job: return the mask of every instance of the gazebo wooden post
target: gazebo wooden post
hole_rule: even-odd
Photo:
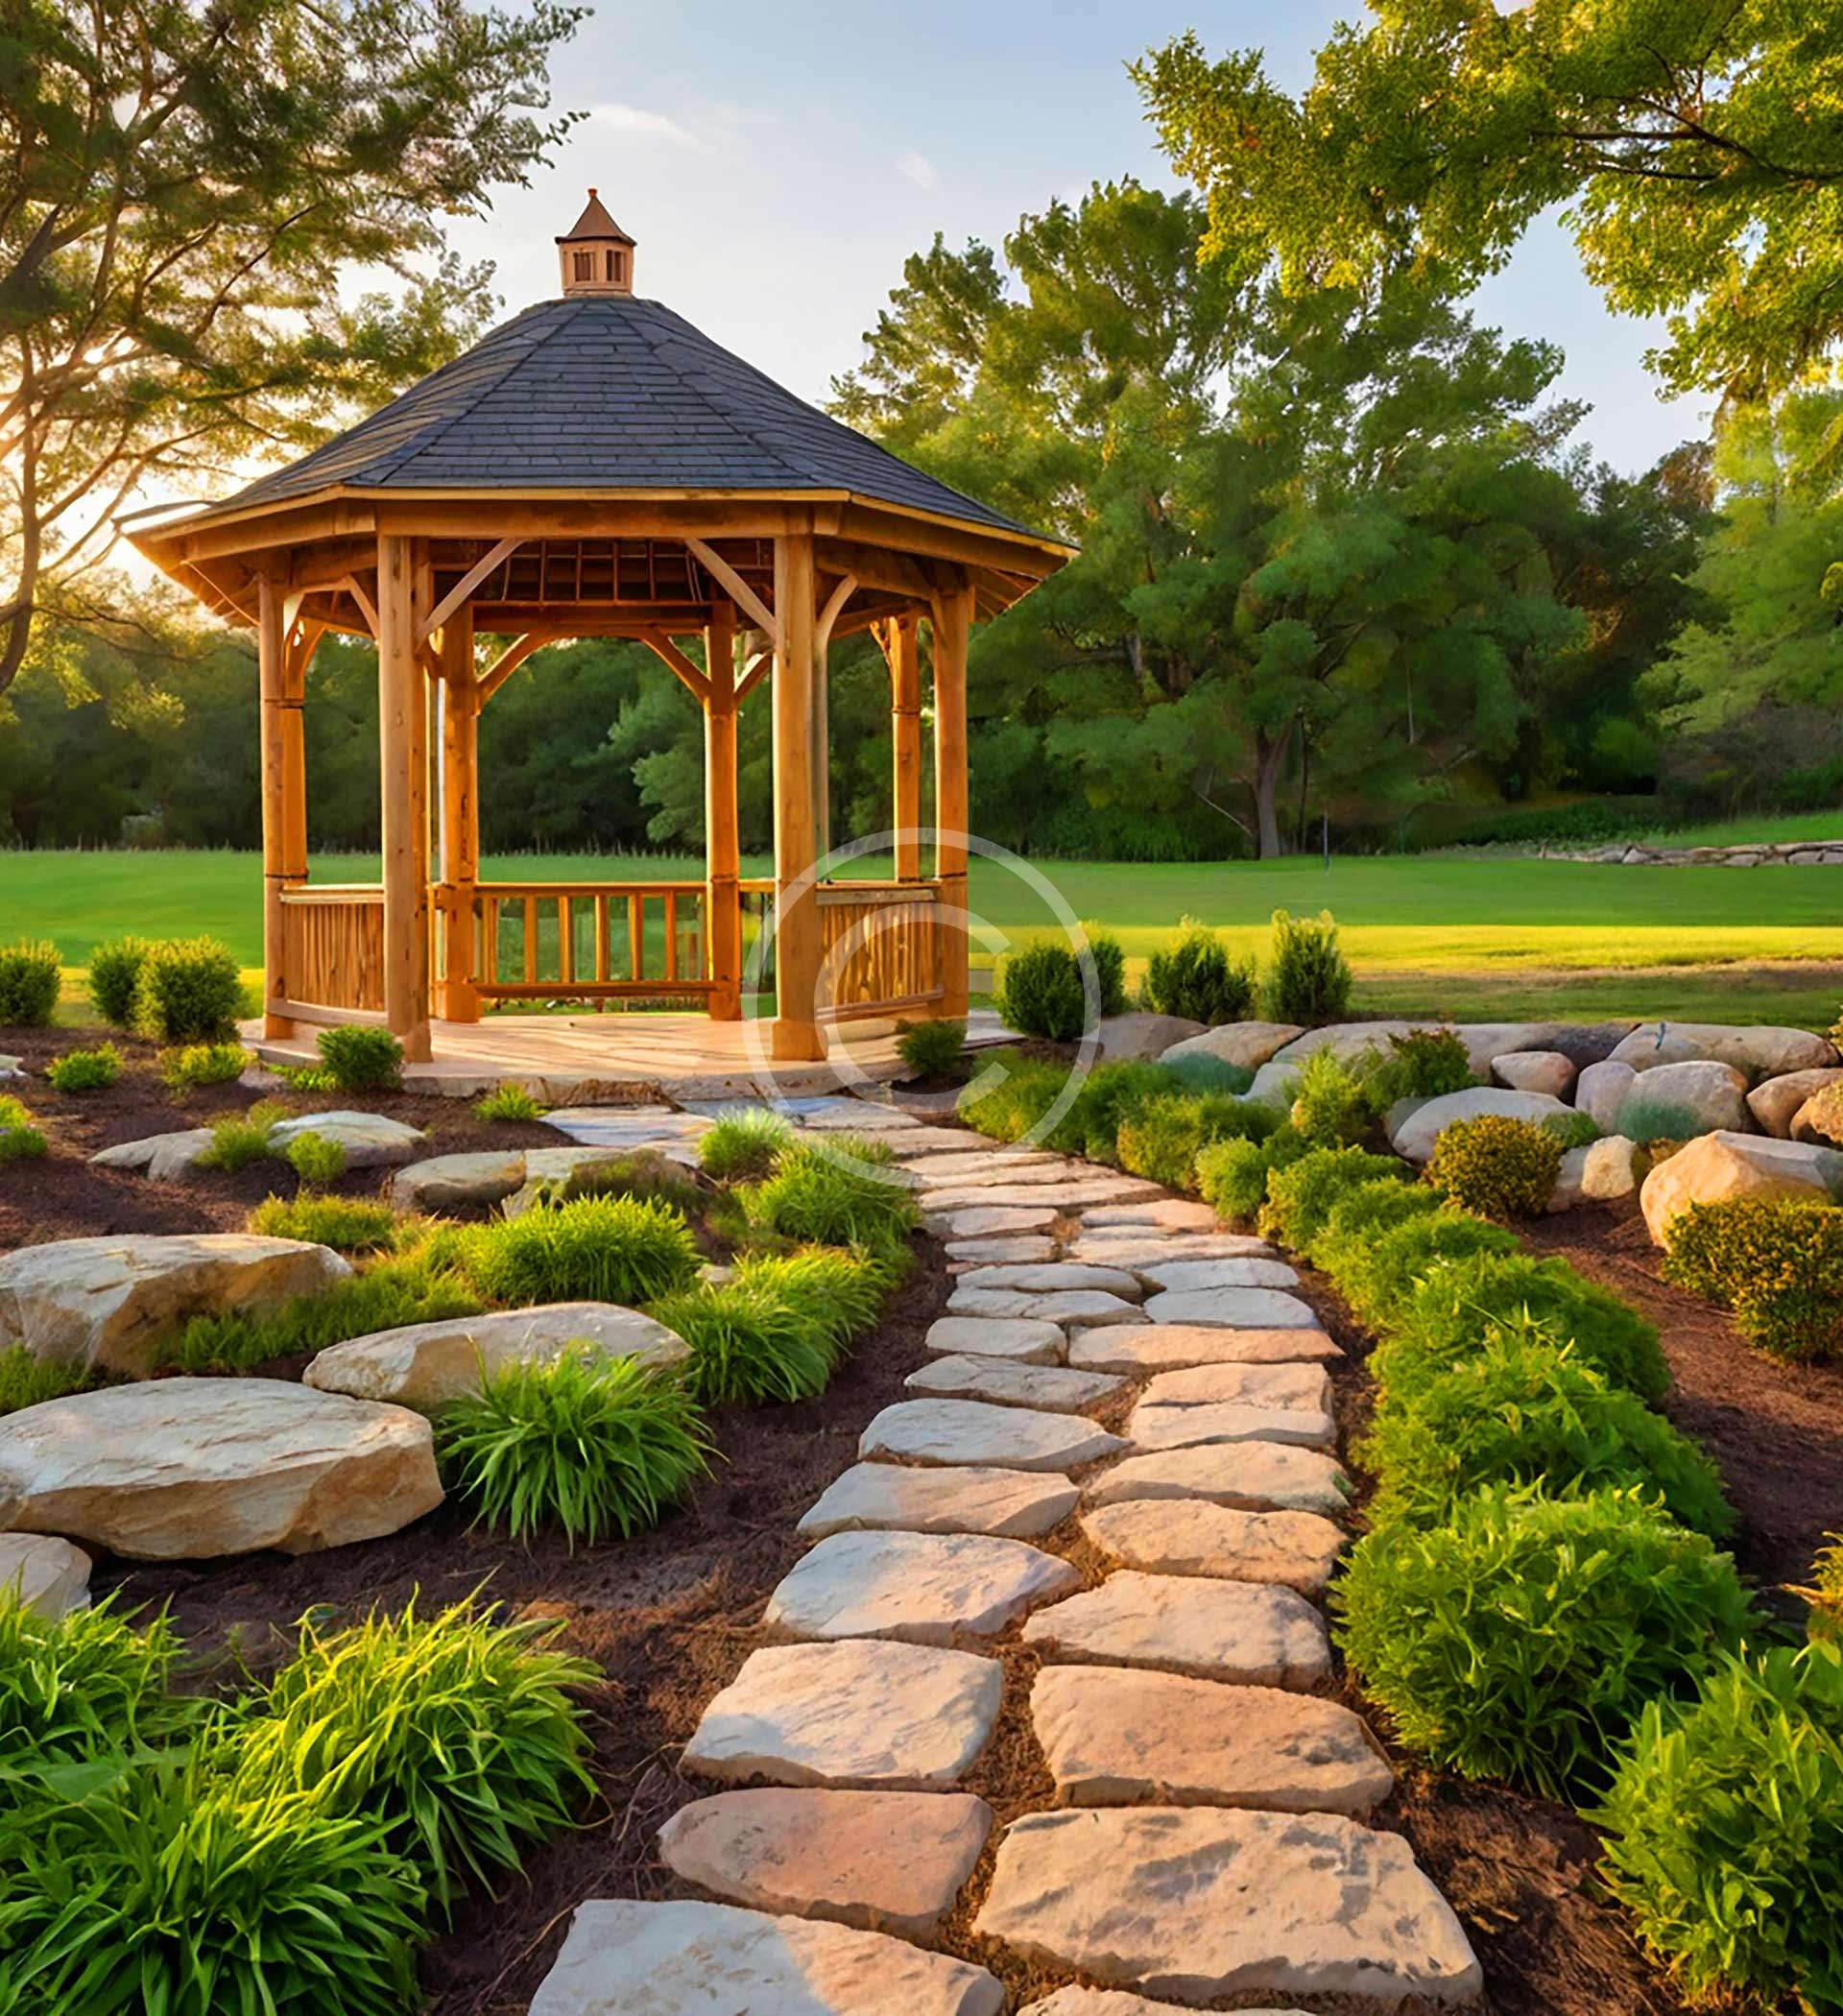
[[[714,1020],[735,1021],[741,1020],[742,941],[739,885],[740,866],[737,781],[737,704],[735,694],[735,608],[726,596],[715,595],[705,636],[707,688],[705,705],[706,900],[706,938],[711,988],[707,1011]]]
[[[413,1063],[430,1060],[426,710],[416,640],[417,616],[430,608],[428,542],[382,532],[378,537],[377,606],[385,1020]]]
[[[911,612],[894,617],[885,635],[892,691],[891,713],[893,755],[893,827],[896,832],[894,876],[898,882],[914,882],[921,876],[921,741],[919,617]]]
[[[936,876],[940,886],[940,901],[949,918],[942,929],[942,1019],[964,1019],[968,1012],[969,989],[969,937],[963,923],[968,894],[969,777],[967,728],[967,651],[974,610],[970,587],[942,592],[934,603],[934,642]]]
[[[438,644],[442,689],[442,864],[445,901],[444,975],[439,1006],[446,1020],[469,1022],[479,1020],[479,999],[475,987],[475,893],[479,865],[478,773],[479,690],[475,672],[472,609],[464,606],[442,626]]]
[[[282,1040],[295,1034],[294,1019],[274,1009],[274,1002],[291,998],[291,976],[287,971],[284,890],[306,879],[303,729],[299,680],[290,682],[285,594],[279,585],[266,575],[260,579],[257,632],[260,707],[259,732],[264,875],[264,1029],[266,1039]]]
[[[815,667],[816,579],[814,539],[809,532],[778,537],[775,546],[775,613],[778,635],[773,675],[777,1012],[771,1034],[772,1056],[778,1060],[823,1061],[826,1047],[817,1020],[816,993],[821,961],[819,906],[810,881],[796,900],[789,893],[809,875],[817,858],[819,817],[812,741]]]

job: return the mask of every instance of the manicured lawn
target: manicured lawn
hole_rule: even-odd
[[[1361,983],[1359,1006],[1380,1013],[1656,1015],[1829,1025],[1843,992],[1843,872],[1819,869],[1646,869],[1503,858],[1443,855],[1334,859],[1328,873],[1312,857],[1268,864],[1033,863],[1076,917],[1115,930],[1136,968],[1187,915],[1226,930],[1239,950],[1263,954],[1273,909],[1335,913]],[[154,936],[214,933],[252,970],[260,955],[260,863],[252,853],[51,853],[0,856],[0,939],[48,936],[76,968],[98,941],[129,931]],[[1050,904],[1006,865],[974,862],[971,905],[992,930],[975,936],[975,965],[1055,924]],[[550,855],[489,858],[486,876],[573,879],[701,876],[701,860]],[[375,878],[375,861],[343,854],[315,860],[314,876],[330,881]],[[887,873],[887,863],[864,861],[861,873]],[[766,862],[747,862],[744,874],[767,873]]]

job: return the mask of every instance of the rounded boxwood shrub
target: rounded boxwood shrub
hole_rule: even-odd
[[[61,986],[61,959],[56,946],[47,941],[21,941],[0,948],[0,1025],[47,1026],[53,1020]]]
[[[132,935],[97,946],[90,956],[87,973],[87,987],[91,1002],[106,1020],[119,1027],[129,1027],[133,1020],[136,996],[150,948],[148,942]]]
[[[1468,1210],[1497,1220],[1536,1217],[1545,1212],[1559,1178],[1564,1149],[1556,1136],[1538,1124],[1502,1115],[1488,1114],[1454,1121],[1441,1131],[1424,1175],[1433,1188]]]
[[[1316,1234],[1303,1247],[1308,1259],[1336,1281],[1352,1265],[1353,1257],[1362,1254],[1383,1235],[1413,1218],[1435,1215],[1447,1209],[1445,1202],[1424,1186],[1406,1180],[1406,1172],[1398,1166],[1394,1174],[1364,1180],[1335,1199]]]
[[[230,1039],[245,1000],[239,967],[231,950],[214,938],[201,937],[189,940],[156,942],[148,947],[136,990],[133,1022],[141,1032],[168,1044],[214,1043]]]
[[[1144,992],[1146,1003],[1154,1012],[1213,1025],[1242,1020],[1252,1012],[1257,995],[1253,962],[1233,959],[1221,936],[1199,923],[1185,919],[1176,945],[1153,952],[1148,963]]]
[[[1458,1500],[1483,1485],[1504,1482],[1539,1485],[1559,1498],[1612,1485],[1657,1497],[1683,1524],[1718,1539],[1735,1524],[1715,1466],[1702,1449],[1637,1398],[1540,1332],[1496,1331],[1476,1354],[1409,1391],[1386,1390],[1358,1453],[1379,1481],[1370,1514],[1376,1524],[1398,1518],[1424,1526],[1444,1522]]]
[[[1818,1358],[1843,1348],[1843,1209],[1822,1202],[1783,1197],[1744,1196],[1690,1205],[1669,1222],[1662,1271],[1666,1279],[1734,1310],[1736,1326],[1754,1344],[1787,1358]]]
[[[1304,1251],[1320,1232],[1333,1208],[1354,1189],[1372,1182],[1405,1183],[1405,1173],[1398,1160],[1354,1148],[1317,1148],[1271,1175],[1257,1223],[1262,1236],[1296,1251]]]
[[[1155,1098],[1134,1110],[1119,1127],[1114,1147],[1120,1167],[1175,1189],[1189,1190],[1195,1188],[1197,1153],[1210,1141],[1225,1139],[1263,1140],[1277,1128],[1278,1118],[1268,1107],[1228,1095],[1177,1092]]]
[[[1511,1255],[1519,1251],[1515,1237],[1503,1228],[1447,1204],[1436,1212],[1408,1219],[1386,1231],[1369,1246],[1350,1248],[1332,1278],[1353,1310],[1371,1329],[1390,1329],[1420,1283],[1442,1267],[1485,1254]]]
[[[1265,1201],[1273,1171],[1286,1167],[1312,1151],[1311,1145],[1289,1125],[1281,1124],[1263,1140],[1237,1139],[1219,1140],[1199,1151],[1196,1161],[1198,1191],[1223,1220],[1253,1220]]]
[[[1336,924],[1328,911],[1315,919],[1295,919],[1282,909],[1274,911],[1272,951],[1263,988],[1267,1015],[1277,1021],[1314,1027],[1346,1018],[1354,985],[1354,975],[1339,946]]]
[[[994,1003],[1003,1024],[1024,1035],[1064,1043],[1079,1038],[1087,1025],[1088,1009],[1082,971],[1073,950],[1065,945],[1047,940],[1029,945],[1000,963]]]
[[[1402,1743],[1466,1777],[1511,1780],[1558,1798],[1603,1780],[1610,1753],[1652,1701],[1690,1692],[1720,1650],[1735,1648],[1755,1621],[1730,1557],[1635,1494],[1607,1490],[1571,1500],[1551,1500],[1499,1485],[1460,1500],[1448,1524],[1425,1530],[1399,1523],[1376,1528],[1359,1543],[1330,1596],[1345,1655],[1364,1688],[1388,1714]]]
[[[1720,1661],[1690,1708],[1657,1702],[1647,1706],[1603,1806],[1590,1816],[1607,1836],[1601,1877],[1634,1916],[1640,1935],[1696,2003],[1740,1994],[1776,2008],[1793,1998],[1807,2011],[1843,2005],[1843,1650],[1828,1644]]]
[[[387,1029],[366,1025],[348,1025],[321,1030],[316,1042],[325,1078],[333,1089],[348,1092],[398,1089],[401,1083],[404,1053],[401,1043]]]
[[[94,1047],[73,1049],[53,1060],[46,1068],[47,1082],[60,1093],[76,1094],[108,1088],[119,1080],[123,1066],[122,1058],[111,1042]]]
[[[509,1221],[474,1228],[465,1244],[467,1271],[481,1294],[502,1307],[516,1308],[573,1301],[597,1301],[635,1307],[686,1285],[696,1275],[702,1258],[689,1226],[671,1207],[648,1198],[589,1196],[552,1206],[539,1206]]]
[[[1485,1255],[1442,1266],[1419,1284],[1399,1313],[1391,1337],[1372,1356],[1371,1370],[1386,1390],[1405,1392],[1472,1356],[1496,1329],[1532,1329],[1572,1347],[1575,1359],[1654,1404],[1670,1390],[1671,1375],[1654,1327],[1619,1298],[1583,1277],[1564,1260],[1540,1260],[1519,1252]]]

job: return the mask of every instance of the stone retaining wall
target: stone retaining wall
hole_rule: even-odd
[[[1540,858],[1596,863],[1748,867],[1766,865],[1821,865],[1843,866],[1843,839],[1723,847],[1653,848],[1632,843],[1620,843],[1583,852],[1560,852],[1543,848]]]

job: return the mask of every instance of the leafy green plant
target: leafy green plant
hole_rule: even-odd
[[[1262,1141],[1235,1138],[1213,1142],[1199,1151],[1196,1160],[1198,1191],[1223,1220],[1245,1221],[1253,1219],[1265,1200],[1272,1172],[1284,1167],[1311,1151],[1311,1144],[1291,1126],[1282,1124]]]
[[[309,1129],[296,1135],[287,1143],[284,1156],[304,1187],[323,1188],[335,1182],[347,1171],[347,1154],[341,1141]]]
[[[1298,1251],[1304,1251],[1319,1233],[1333,1208],[1354,1189],[1376,1181],[1405,1185],[1405,1174],[1396,1158],[1375,1155],[1359,1148],[1315,1148],[1269,1177],[1266,1201],[1258,1212],[1257,1223],[1262,1236]]]
[[[699,1161],[706,1173],[720,1182],[758,1181],[770,1172],[780,1150],[794,1139],[794,1130],[784,1116],[770,1107],[743,1108],[721,1115],[698,1140]]]
[[[1354,985],[1353,973],[1339,946],[1336,923],[1328,911],[1316,919],[1295,919],[1282,909],[1274,911],[1272,951],[1262,993],[1268,1016],[1278,1021],[1314,1027],[1346,1018]]]
[[[920,1221],[912,1193],[898,1181],[888,1146],[854,1136],[835,1135],[823,1143],[795,1140],[780,1151],[774,1174],[744,1196],[749,1218],[757,1229],[797,1242],[834,1246],[882,1247],[905,1242]]]
[[[1640,1144],[1680,1143],[1694,1140],[1710,1131],[1707,1122],[1695,1109],[1635,1090],[1621,1104],[1617,1116],[1617,1132]]]
[[[163,1051],[159,1060],[163,1082],[176,1092],[236,1080],[255,1061],[253,1054],[238,1043],[189,1044]]]
[[[19,941],[0,948],[0,1025],[48,1026],[53,1019],[61,988],[61,959],[56,946],[47,941]]]
[[[1003,1024],[1024,1035],[1051,1041],[1065,1042],[1079,1038],[1087,1025],[1088,1009],[1082,971],[1073,950],[1065,945],[1046,940],[1031,944],[1000,962],[994,1004]]]
[[[1843,1642],[1843,1534],[1828,1534],[1828,1545],[1814,1557],[1812,1584],[1792,1591],[1810,1605],[1807,1627],[1810,1637]]]
[[[1026,1135],[1052,1107],[1069,1074],[1064,1067],[1025,1059],[1017,1050],[1005,1049],[986,1053],[986,1067],[979,1076],[986,1089],[975,1093],[970,1088],[961,1093],[956,1109],[959,1119],[987,1138],[1007,1141],[1016,1140]]]
[[[1429,1099],[1465,1089],[1476,1082],[1465,1045],[1452,1030],[1414,1030],[1402,1035],[1390,1035],[1388,1053],[1376,1057],[1362,1074],[1373,1107],[1379,1116],[1400,1099]]]
[[[1248,1068],[1201,1051],[1176,1056],[1168,1055],[1159,1061],[1159,1068],[1172,1078],[1184,1091],[1196,1093],[1213,1093],[1238,1096],[1248,1093],[1256,1074]]]
[[[664,1204],[647,1198],[589,1196],[530,1211],[514,1220],[467,1229],[464,1251],[467,1276],[487,1300],[508,1308],[584,1299],[636,1307],[683,1286],[695,1277],[701,1259],[695,1238],[682,1215]]]
[[[106,1021],[118,1027],[128,1028],[133,1022],[136,996],[150,948],[146,940],[127,935],[121,939],[99,945],[91,951],[87,972],[87,988],[91,1002]]]
[[[1602,1131],[1590,1115],[1576,1110],[1548,1115],[1539,1123],[1543,1130],[1554,1138],[1564,1153],[1590,1144],[1602,1138]]]
[[[1117,1162],[1117,1138],[1122,1125],[1152,1101],[1174,1091],[1173,1077],[1157,1064],[1141,1061],[1121,1061],[1100,1064],[1087,1075],[1067,1108],[1043,1138],[1044,1146],[1106,1163]],[[1059,1093],[1065,1081],[1060,1071],[1052,1081]]]
[[[1195,1188],[1197,1153],[1210,1141],[1229,1138],[1264,1141],[1280,1124],[1271,1108],[1229,1095],[1178,1092],[1157,1097],[1135,1109],[1119,1126],[1114,1146],[1120,1167],[1177,1190]]]
[[[402,1236],[403,1224],[389,1205],[371,1200],[303,1193],[287,1200],[272,1195],[251,1212],[248,1228],[258,1235],[324,1245],[343,1253],[370,1253],[394,1250]]]
[[[372,1026],[351,1025],[323,1029],[316,1038],[323,1069],[329,1075],[333,1089],[346,1092],[399,1089],[402,1081],[403,1046],[389,1030]]]
[[[476,1100],[473,1107],[474,1116],[483,1121],[537,1121],[548,1111],[547,1107],[524,1087],[512,1081],[501,1083]]]
[[[445,1405],[435,1422],[438,1455],[458,1495],[475,1506],[481,1522],[520,1541],[551,1526],[592,1545],[610,1534],[625,1538],[654,1525],[708,1469],[709,1442],[698,1408],[682,1385],[632,1358],[608,1358],[585,1344],[547,1361],[514,1361],[482,1378],[479,1390]]]
[[[1400,1168],[1392,1177],[1371,1178],[1345,1191],[1333,1201],[1315,1233],[1301,1248],[1308,1259],[1337,1281],[1360,1268],[1366,1250],[1387,1233],[1414,1218],[1433,1216],[1447,1209],[1445,1202],[1424,1185],[1408,1182]]]
[[[230,1039],[245,1000],[238,962],[229,949],[214,938],[201,937],[188,940],[154,942],[147,948],[135,993],[133,1025],[142,1033],[165,1044],[215,1043]]]
[[[1695,1203],[1672,1218],[1665,1230],[1666,1249],[1662,1268],[1664,1278],[1733,1310],[1737,1328],[1754,1343],[1776,1356],[1797,1359],[1827,1357],[1843,1348],[1843,1209],[1826,1203],[1783,1197],[1740,1196],[1711,1203]]]
[[[386,1842],[425,1875],[437,1905],[450,1910],[465,1882],[517,1872],[528,1845],[570,1824],[574,1808],[594,1789],[584,1762],[590,1743],[570,1692],[598,1681],[597,1668],[554,1648],[555,1625],[541,1620],[503,1623],[469,1600],[424,1619],[413,1605],[395,1617],[379,1611],[350,1628],[326,1632],[305,1623],[297,1656],[278,1672],[245,1729],[234,1779],[242,1796],[312,1790],[328,1811],[364,1814],[383,1821]]]
[[[242,1115],[226,1116],[212,1124],[212,1140],[197,1158],[200,1166],[234,1172],[272,1155],[271,1138],[275,1124],[285,1116],[285,1110],[275,1101],[257,1100]]]
[[[119,1080],[124,1063],[113,1044],[106,1044],[95,1047],[72,1049],[51,1061],[46,1067],[45,1075],[52,1088],[60,1093],[77,1094],[108,1088]]]
[[[21,1343],[0,1350],[0,1416],[74,1393],[89,1390],[102,1382],[98,1377],[77,1360],[39,1358]]]
[[[1367,1089],[1353,1069],[1327,1046],[1308,1055],[1300,1074],[1289,1116],[1294,1129],[1316,1147],[1336,1148],[1360,1142],[1374,1132],[1375,1115]]]
[[[903,1028],[898,1040],[897,1049],[910,1076],[923,1080],[935,1080],[952,1077],[962,1068],[968,1025],[961,1020],[921,1021]]]
[[[1103,1019],[1126,1014],[1130,1006],[1125,978],[1125,952],[1119,939],[1113,933],[1091,923],[1085,923],[1082,926],[1095,969],[1099,996],[1099,1013]]]
[[[386,1826],[373,1818],[333,1815],[311,1794],[247,1795],[226,1779],[214,1752],[144,1755],[100,1763],[68,1791],[60,1784],[0,1825],[0,1860],[9,1869],[6,1925],[12,2008],[166,2012],[176,2016],[400,2016],[416,1998],[415,1950],[424,1935],[425,1889],[418,1871],[385,1846]]]
[[[22,1769],[84,1762],[114,1752],[165,1741],[194,1726],[201,1705],[171,1692],[171,1682],[184,1648],[163,1612],[137,1622],[108,1599],[51,1620],[0,1587],[0,1811],[16,1796],[9,1778]],[[0,1924],[4,1924],[5,1899],[0,1895]]]
[[[1357,1454],[1379,1480],[1370,1512],[1375,1524],[1398,1518],[1427,1526],[1447,1520],[1458,1500],[1483,1484],[1540,1484],[1551,1497],[1572,1496],[1608,1486],[1657,1497],[1683,1524],[1718,1539],[1732,1532],[1735,1522],[1714,1465],[1701,1448],[1638,1399],[1575,1356],[1571,1348],[1529,1330],[1496,1330],[1474,1356],[1404,1391],[1387,1390]]]
[[[1148,963],[1144,992],[1147,1004],[1158,1013],[1214,1025],[1241,1020],[1250,1015],[1257,996],[1253,962],[1233,960],[1220,935],[1188,917],[1181,921],[1181,934],[1175,945],[1153,951]]]
[[[21,1101],[10,1094],[0,1094],[0,1167],[12,1162],[41,1159],[49,1153],[45,1135],[35,1125],[31,1115]]]
[[[1609,1490],[1564,1500],[1496,1486],[1458,1501],[1448,1524],[1424,1530],[1399,1522],[1376,1528],[1359,1543],[1331,1595],[1341,1644],[1352,1668],[1408,1747],[1467,1777],[1508,1779],[1556,1797],[1602,1781],[1612,1746],[1625,1737],[1649,1703],[1689,1692],[1719,1652],[1738,1645],[1753,1621],[1731,1558],[1636,1495]]]
[[[874,1325],[885,1298],[914,1263],[908,1248],[897,1246],[850,1249],[808,1245],[786,1253],[749,1252],[738,1256],[733,1274],[737,1282],[777,1298],[822,1332],[838,1355]]]
[[[703,1404],[786,1403],[813,1397],[826,1389],[837,1361],[837,1348],[828,1328],[811,1309],[762,1283],[738,1280],[690,1289],[654,1303],[651,1313],[688,1344],[693,1355],[684,1374],[687,1388]]]
[[[1691,1706],[1653,1701],[1642,1714],[1603,1805],[1590,1816],[1607,1836],[1601,1876],[1632,1913],[1640,1936],[1696,2004],[1745,1996],[1775,2008],[1793,1999],[1807,2012],[1843,2008],[1843,1917],[1835,1907],[1843,1888],[1843,1647],[1816,1644],[1719,1660]]]
[[[1341,1251],[1331,1277],[1361,1322],[1377,1331],[1392,1327],[1421,1283],[1446,1266],[1485,1254],[1508,1256],[1518,1253],[1517,1241],[1508,1231],[1448,1204],[1433,1212],[1411,1217],[1387,1229],[1366,1246],[1356,1242]]]
[[[1441,1131],[1424,1175],[1430,1186],[1458,1204],[1485,1217],[1503,1220],[1540,1216],[1546,1211],[1560,1173],[1564,1147],[1556,1136],[1532,1122],[1496,1113],[1453,1121]]]

